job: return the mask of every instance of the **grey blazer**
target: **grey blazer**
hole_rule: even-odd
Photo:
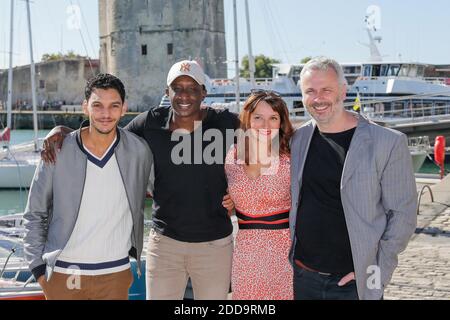
[[[345,160],[340,186],[342,203],[349,235],[355,271],[358,294],[360,299],[379,299],[383,296],[384,288],[389,282],[398,263],[398,254],[405,249],[416,227],[417,220],[416,215],[417,199],[416,188],[411,156],[407,144],[407,137],[400,132],[382,127],[355,113],[358,118],[358,124]],[[291,187],[292,199],[290,215],[290,227],[292,243],[289,258],[293,264],[293,254],[296,241],[295,233],[297,213],[302,182],[302,174],[311,139],[316,126],[315,120],[311,120],[296,131],[291,141]]]
[[[87,157],[78,146],[80,130],[76,130],[65,138],[61,151],[57,155],[56,164],[45,164],[42,160],[38,165],[31,186],[27,206],[24,214],[26,233],[24,240],[24,250],[29,267],[36,279],[45,273],[47,280],[51,277],[56,261],[69,239],[75,226],[82,197],[86,175]],[[146,190],[153,161],[153,155],[146,142],[132,133],[119,128],[120,140],[115,150],[115,154],[123,181],[133,221],[132,242],[132,249],[129,254],[138,260],[137,268],[140,275],[140,259],[143,247],[144,219],[144,211]]]

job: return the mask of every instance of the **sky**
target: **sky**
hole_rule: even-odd
[[[369,60],[369,49],[361,44],[368,42],[364,19],[369,6],[379,6],[380,12],[376,35],[383,37],[379,48],[385,60],[420,61],[418,62],[450,64],[450,20],[447,16],[450,12],[450,1],[446,0],[307,0],[249,0],[253,55],[262,54],[277,59],[284,63],[299,63],[301,59],[307,56],[327,55],[341,62],[357,62]],[[31,4],[31,21],[33,29],[34,60],[38,63],[44,53],[66,52],[72,50],[79,54],[98,58],[98,4],[96,0],[34,0]],[[13,65],[29,64],[29,56],[26,9],[25,1],[15,0]],[[9,62],[10,0],[0,0],[0,69],[8,68]],[[233,0],[224,0],[228,69],[228,76],[233,77],[235,70],[233,4]],[[237,0],[238,20],[238,38],[240,59],[248,53],[247,35],[244,0]],[[80,8],[80,30],[75,29],[71,5]]]

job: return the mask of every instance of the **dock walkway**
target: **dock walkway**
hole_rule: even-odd
[[[386,289],[385,294],[385,299],[390,300],[410,299],[431,300],[450,300],[450,174],[438,183],[431,186],[434,198],[434,203],[432,203],[428,191],[423,194],[419,211],[417,228],[407,248],[399,257],[399,263],[391,282]]]

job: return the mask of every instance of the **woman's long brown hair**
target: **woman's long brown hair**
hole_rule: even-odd
[[[274,111],[278,113],[280,117],[279,139],[280,143],[280,154],[290,155],[289,141],[293,134],[294,130],[289,118],[289,114],[287,106],[283,99],[279,95],[271,93],[269,90],[256,93],[252,93],[245,102],[242,110],[240,116],[241,129],[245,131],[250,129],[250,119],[252,114],[260,101],[264,101],[270,105]]]

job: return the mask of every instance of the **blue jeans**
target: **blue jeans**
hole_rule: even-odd
[[[325,275],[305,270],[294,264],[294,300],[358,300],[357,288],[355,280],[353,280],[341,287],[337,285],[344,275]]]

